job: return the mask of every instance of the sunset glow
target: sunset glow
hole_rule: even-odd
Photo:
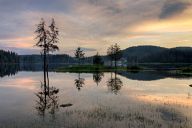
[[[113,43],[117,43],[124,49],[131,46],[140,45],[155,45],[165,47],[190,46],[192,41],[192,0],[142,0],[141,1],[129,0],[120,1],[114,0],[70,0],[66,0],[62,1],[58,0],[55,1],[47,0],[48,4],[44,4],[43,0],[40,2],[36,0],[31,1],[19,0],[12,1],[9,0],[5,1],[0,1],[1,6],[1,11],[0,15],[2,18],[0,28],[0,46],[4,49],[8,49],[24,54],[39,53],[39,48],[33,47],[36,42],[34,32],[36,26],[43,17],[49,24],[50,18],[55,18],[56,23],[60,31],[60,53],[68,53],[71,55],[76,47],[79,46],[85,48],[88,56],[94,54],[98,51],[102,54],[106,54],[106,47]]]

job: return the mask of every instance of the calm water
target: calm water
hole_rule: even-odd
[[[152,72],[126,73],[127,72],[116,73],[96,73],[92,74],[88,73],[59,73],[51,72],[49,73],[50,83],[50,88],[58,89],[59,91],[50,98],[46,97],[47,104],[44,104],[38,95],[41,91],[41,81],[43,81],[43,74],[41,71],[37,72],[27,71],[20,71],[16,73],[1,75],[0,80],[0,127],[81,127],[145,127],[143,126],[150,127],[188,127],[192,126],[191,122],[192,116],[192,90],[189,86],[192,82],[191,78],[180,77],[178,76],[166,75],[162,73]],[[69,105],[66,108],[61,106],[67,104]]]

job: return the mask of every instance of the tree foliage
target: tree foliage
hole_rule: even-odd
[[[120,58],[121,60],[122,54],[122,52],[119,45],[117,45],[117,42],[115,45],[111,45],[107,50],[107,55],[109,58],[111,62],[111,67],[112,65],[112,61],[115,61],[115,68],[117,66],[117,62]]]
[[[44,86],[49,86],[48,68],[48,62],[47,55],[50,53],[48,52],[53,52],[59,50],[58,45],[57,47],[58,39],[58,29],[55,25],[55,22],[53,18],[52,21],[50,25],[50,26],[47,27],[45,22],[44,19],[41,19],[41,21],[37,26],[37,28],[35,32],[37,34],[36,39],[38,40],[36,44],[36,46],[41,48],[42,49],[43,59],[44,65],[43,63],[44,75]]]
[[[43,51],[43,52],[47,53],[52,52],[59,50],[58,45],[57,47],[58,40],[59,42],[58,36],[59,32],[57,27],[56,27],[54,19],[52,19],[52,21],[50,25],[50,26],[47,27],[45,22],[44,19],[41,19],[41,21],[37,26],[37,28],[35,32],[37,34],[36,39],[38,40],[36,44],[36,46],[40,47]]]
[[[107,81],[107,85],[110,91],[114,93],[115,94],[117,94],[119,90],[120,90],[123,85],[123,83],[120,78],[117,77],[117,75],[116,71],[114,77],[112,77],[113,73],[111,71],[111,78]]]
[[[83,51],[80,47],[78,47],[75,52],[74,55],[75,53],[75,58],[79,59],[78,60],[79,66],[80,64],[80,62],[82,58],[84,58],[85,53]]]
[[[112,67],[112,62],[114,58],[113,57],[113,53],[114,49],[113,51],[113,45],[111,45],[107,50],[107,55],[111,61],[111,65]]]
[[[19,63],[19,57],[16,53],[9,51],[0,50],[0,64],[13,63]]]
[[[97,51],[97,53],[94,57],[93,55],[93,64],[99,65],[103,65],[104,62],[103,61],[101,57]]]
[[[98,72],[94,72],[93,74],[93,78],[94,82],[98,85],[101,81],[104,76],[104,73],[102,72],[96,71]]]
[[[78,79],[75,79],[75,83],[76,87],[78,90],[79,92],[83,86],[84,84],[85,86],[85,79],[83,78],[81,78],[81,74],[79,72],[78,75]]]

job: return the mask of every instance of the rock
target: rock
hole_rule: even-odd
[[[73,105],[74,104],[69,104],[71,103],[67,104],[61,104],[60,107],[69,107]]]

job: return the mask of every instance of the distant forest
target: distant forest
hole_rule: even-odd
[[[130,47],[121,51],[123,55],[122,60],[126,60],[129,63],[192,63],[192,48],[190,47],[182,47],[170,48],[166,48],[154,46],[136,46],[134,47]],[[19,63],[17,62],[24,63],[42,63],[42,61],[43,57],[39,54],[40,55],[17,55],[16,53],[7,51],[0,50],[0,63]],[[49,55],[48,59],[49,63],[57,63],[74,64],[78,63],[77,59],[68,55],[64,54],[61,54],[57,55]],[[80,63],[86,63],[84,64],[92,63],[93,57],[86,57],[80,61],[82,62]],[[107,56],[101,56],[104,62],[110,61],[109,60]]]
[[[19,56],[15,53],[10,51],[6,51],[0,50],[0,64],[13,63],[19,63]]]
[[[192,63],[192,47],[182,47],[170,48],[166,48],[154,46],[137,46],[135,47],[131,47],[124,50],[123,51],[123,58],[126,58],[128,62],[147,63]]]

